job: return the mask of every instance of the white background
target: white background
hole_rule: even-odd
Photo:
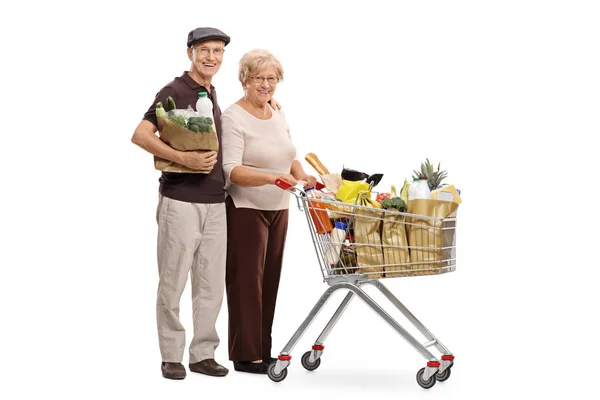
[[[522,398],[547,394],[572,397],[596,391],[598,282],[597,147],[591,141],[599,132],[600,83],[599,8],[594,1],[368,1],[237,2],[227,1],[99,2],[25,1],[4,5],[0,18],[2,141],[2,228],[0,295],[0,397],[4,399],[41,397],[73,399],[140,398],[144,399],[229,397],[344,398]],[[441,276],[388,280],[386,284],[457,357],[451,378],[426,392],[417,385],[414,374],[426,364],[419,354],[357,299],[328,339],[319,371],[307,373],[299,362],[342,297],[338,293],[295,348],[287,380],[277,385],[264,376],[249,376],[232,371],[225,379],[191,374],[181,383],[162,379],[154,318],[157,280],[155,212],[159,172],[154,170],[151,156],[131,143],[129,138],[159,89],[189,67],[185,44],[188,31],[199,26],[216,26],[233,38],[215,82],[223,110],[243,93],[236,77],[239,57],[253,48],[267,48],[281,60],[286,75],[275,96],[284,107],[300,155],[315,151],[329,169],[351,168],[385,175],[380,188],[401,184],[426,157],[449,172],[448,181],[462,190],[464,202],[459,209],[458,271]],[[282,348],[327,285],[322,282],[303,215],[291,207],[288,241],[274,328],[274,354]],[[217,326],[222,341],[215,358],[233,369],[227,358],[227,316],[225,300]],[[191,339],[191,304],[189,286],[181,301],[181,317]]]

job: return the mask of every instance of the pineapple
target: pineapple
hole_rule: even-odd
[[[430,190],[435,190],[448,175],[446,171],[440,171],[440,163],[438,163],[437,171],[435,171],[432,165],[427,158],[425,163],[421,163],[420,172],[415,170],[413,171],[415,175],[413,176],[420,179],[423,178],[427,178],[428,185]]]

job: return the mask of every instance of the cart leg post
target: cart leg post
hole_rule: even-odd
[[[428,330],[392,293],[384,284],[379,281],[370,281],[366,283],[372,284],[379,289],[386,298],[426,337],[427,341],[428,339],[427,347],[431,346],[435,346],[437,350],[445,356],[452,356],[452,353]],[[440,370],[441,371],[447,368],[447,363],[442,363]]]
[[[315,362],[321,357],[324,348],[323,345],[324,342],[335,326],[344,312],[347,308],[354,295],[353,291],[349,291],[319,336],[312,347],[308,360],[311,364]]]
[[[344,286],[336,285],[328,288],[323,294],[309,313],[308,315],[289,341],[288,342],[280,353],[281,355],[286,356],[291,352],[297,343],[297,342],[303,335],[313,321],[330,298],[331,294],[337,290],[341,289]]]
[[[354,297],[354,293],[350,290],[328,323],[319,336],[315,342],[315,345],[322,345],[337,323],[342,315],[344,313],[353,297]]]
[[[344,287],[352,291],[368,305],[372,309],[379,315],[395,330],[406,340],[429,362],[439,362],[434,355],[408,332],[396,321],[363,290],[359,287],[348,283],[340,283],[338,286]]]

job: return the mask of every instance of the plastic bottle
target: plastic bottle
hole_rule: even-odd
[[[327,264],[331,266],[337,264],[343,244],[346,238],[346,232],[347,224],[337,221],[335,223],[335,227],[331,232],[331,239],[330,245],[325,251],[325,259]]]
[[[413,178],[413,182],[409,185],[408,194],[408,200],[414,200],[416,197],[416,193],[417,187],[419,180],[418,178]]]
[[[307,205],[317,233],[320,234],[325,234],[330,232],[334,228],[329,217],[325,203],[317,200],[314,193],[314,189],[306,191],[309,198]]]
[[[432,197],[428,184],[427,178],[423,177],[425,178],[420,178],[416,186],[415,193],[414,192],[415,198],[416,199],[432,199]]]
[[[212,119],[214,118],[213,113],[213,105],[211,100],[207,96],[207,92],[199,92],[198,95],[198,99],[196,105],[196,112],[199,117],[207,117]]]

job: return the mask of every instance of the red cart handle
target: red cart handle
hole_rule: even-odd
[[[276,178],[275,184],[280,188],[284,190],[288,190],[294,187],[294,185],[284,180],[278,178],[277,180]],[[322,184],[323,183],[318,182],[317,181],[315,187],[318,191],[326,187]]]
[[[280,188],[284,190],[287,190],[293,187],[294,186],[290,183],[281,179],[276,179],[275,184]]]

